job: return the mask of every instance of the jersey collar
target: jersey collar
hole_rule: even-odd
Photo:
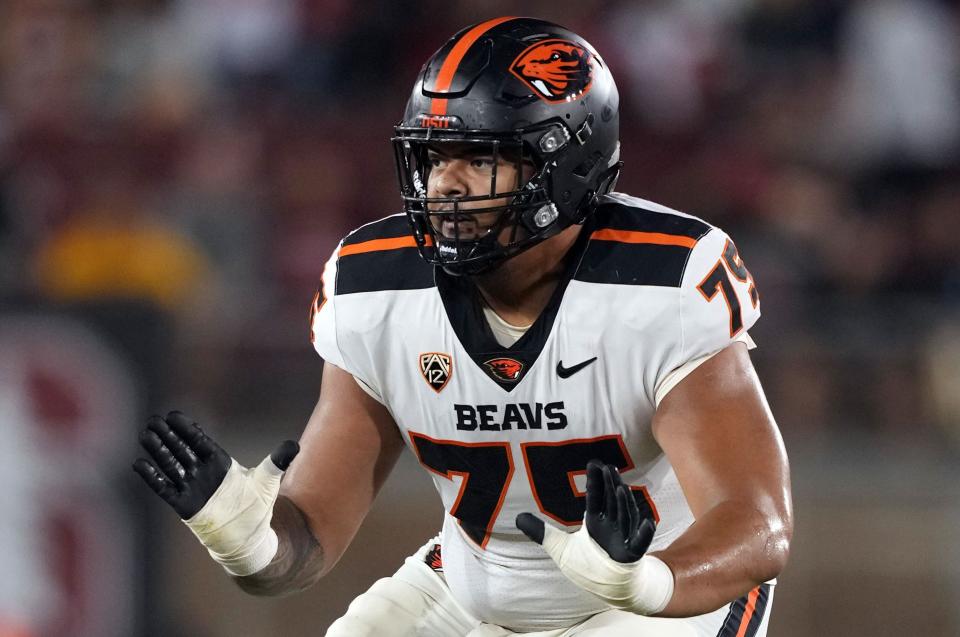
[[[483,313],[484,301],[471,278],[453,276],[446,273],[439,267],[435,269],[437,288],[449,321],[458,339],[473,361],[492,381],[508,392],[518,386],[537,360],[551,332],[567,286],[578,269],[592,230],[589,219],[565,258],[566,263],[562,276],[543,311],[522,337],[510,347],[505,348],[497,342]]]

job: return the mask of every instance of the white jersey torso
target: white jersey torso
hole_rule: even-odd
[[[443,572],[457,600],[478,619],[517,630],[544,630],[567,626],[603,609],[602,603],[564,578],[539,546],[529,541],[514,525],[515,515],[529,510],[570,531],[583,521],[585,464],[593,458],[617,465],[641,507],[659,520],[652,551],[666,547],[694,521],[672,467],[651,433],[658,386],[683,364],[726,347],[757,320],[759,309],[753,280],[726,234],[700,220],[630,196],[610,195],[588,224],[571,253],[567,274],[539,319],[509,348],[497,343],[483,314],[483,304],[469,280],[446,275],[421,261],[402,215],[367,224],[345,238],[326,266],[312,321],[313,344],[324,359],[350,372],[376,395],[393,416],[408,446],[432,477],[446,510],[442,548]]]

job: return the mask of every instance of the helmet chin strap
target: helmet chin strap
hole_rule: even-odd
[[[620,158],[620,151],[621,145],[619,141],[616,144],[615,149],[607,166],[607,170],[600,177],[597,194],[600,196],[607,194],[615,189],[623,164]]]
[[[598,182],[598,188],[596,192],[592,194],[589,200],[583,207],[584,215],[580,222],[584,219],[589,211],[598,204],[598,199],[603,196],[614,190],[617,181],[620,174],[623,162],[619,161],[614,161],[600,176]]]
[[[436,238],[438,254],[443,258],[444,254],[461,262],[441,262],[443,269],[448,273],[456,276],[480,274],[494,270],[507,260],[534,244],[527,244],[518,250],[511,250],[498,241],[502,232],[512,226],[511,246],[517,241],[517,234],[527,231],[522,222],[524,216],[515,209],[510,209],[504,213],[502,222],[498,222],[488,233],[478,239],[457,241],[453,239]]]
[[[496,236],[488,235],[478,239],[459,242],[459,250],[456,246],[457,242],[446,240],[439,242],[437,247],[438,253],[441,257],[441,265],[446,273],[456,276],[468,276],[481,274],[494,269],[500,265],[505,259],[489,258],[482,258],[470,261],[475,257],[481,257],[495,253],[498,249],[496,245]],[[448,261],[443,260],[445,246],[452,254],[454,260]]]

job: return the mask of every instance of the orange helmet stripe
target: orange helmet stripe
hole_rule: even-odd
[[[470,47],[486,32],[500,24],[517,18],[511,16],[507,16],[489,20],[476,26],[465,34],[453,47],[444,61],[439,71],[433,92],[448,92],[456,71]],[[447,98],[434,98],[431,103],[431,115],[445,115],[447,107]]]

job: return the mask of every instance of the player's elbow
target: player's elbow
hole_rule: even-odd
[[[778,576],[786,566],[789,557],[793,530],[793,523],[789,515],[768,517],[758,535],[762,541],[760,545],[760,553],[756,562],[755,581],[759,583],[768,581]]]
[[[234,582],[246,593],[257,596],[280,596],[300,592],[312,586],[332,567],[336,560],[330,560],[306,515],[289,497],[282,495],[275,502],[271,524],[277,534],[278,547],[273,559],[266,567],[251,575],[233,578]]]
[[[289,595],[301,592],[313,586],[321,577],[323,573],[318,569],[312,571],[304,569],[285,576],[262,576],[232,577],[233,580],[241,590],[251,595],[261,597],[277,597]]]

